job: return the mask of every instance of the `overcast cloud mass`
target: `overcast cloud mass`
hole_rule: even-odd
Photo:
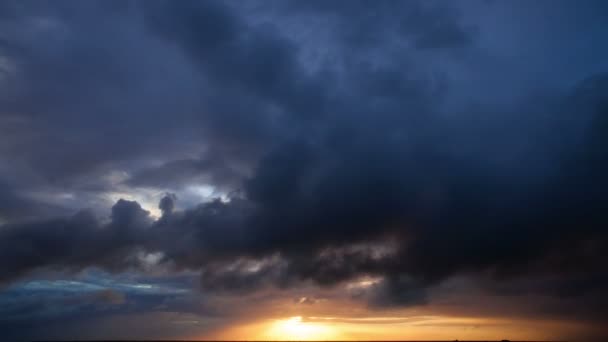
[[[451,317],[491,317],[572,323],[584,328],[529,336],[550,339],[601,340],[608,337],[608,217],[608,5],[603,1],[208,1],[86,1],[0,1],[0,334],[9,339],[54,338],[162,338],[203,337],[255,315],[253,307],[266,308],[279,299],[298,307],[320,307],[310,319],[331,315],[322,310],[326,301],[362,307],[373,317],[408,308]]]

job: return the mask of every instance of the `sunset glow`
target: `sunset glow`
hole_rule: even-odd
[[[271,324],[269,328],[262,335],[271,340],[284,340],[288,341],[303,340],[329,340],[338,338],[339,334],[331,326],[324,324],[307,322],[303,322],[301,316],[295,316],[287,319],[277,320]]]

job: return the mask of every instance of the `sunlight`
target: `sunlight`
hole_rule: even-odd
[[[330,326],[325,324],[306,322],[302,321],[302,316],[296,316],[288,319],[277,320],[270,326],[266,333],[268,339],[275,340],[300,340],[328,340],[337,338],[336,333]]]

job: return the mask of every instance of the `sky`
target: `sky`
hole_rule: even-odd
[[[5,1],[0,1],[0,334],[2,340],[63,339],[422,340],[485,339],[599,341],[608,340],[608,97],[608,4],[604,1],[517,0],[409,1],[310,0],[174,1]]]

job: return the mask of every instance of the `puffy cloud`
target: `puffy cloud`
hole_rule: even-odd
[[[117,271],[129,266],[128,259],[134,252],[133,248],[137,247],[145,236],[142,230],[148,228],[152,221],[147,212],[135,202],[119,200],[112,209],[111,222],[105,225],[100,223],[90,212],[82,211],[70,217],[20,224],[12,224],[4,225],[0,231],[0,237],[2,270],[0,277],[2,281],[12,280],[39,268],[50,268],[79,270],[91,266],[99,265]]]

